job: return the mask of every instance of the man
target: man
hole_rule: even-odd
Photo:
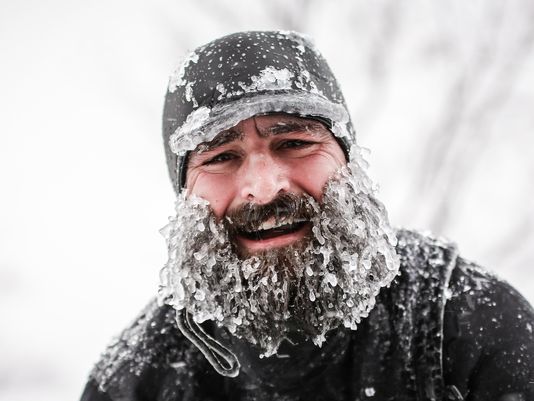
[[[152,302],[107,350],[93,371],[81,400],[534,400],[534,312],[528,303],[505,283],[460,256],[452,243],[405,230],[393,230],[368,178],[342,94],[325,60],[305,37],[291,32],[244,32],[223,37],[195,50],[171,79],[165,101],[163,128],[169,172],[177,193],[177,214],[163,231],[168,241],[169,259],[162,271],[158,303]]]

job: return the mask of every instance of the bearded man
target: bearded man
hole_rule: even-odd
[[[159,296],[109,347],[93,371],[81,400],[521,400],[534,399],[534,312],[529,304],[507,284],[460,256],[453,244],[430,236],[390,227],[384,207],[375,195],[339,86],[324,59],[306,37],[292,32],[243,32],[220,38],[193,51],[170,80],[164,107],[163,132],[169,172],[177,194],[176,215],[162,231],[168,240],[169,258],[161,273]]]

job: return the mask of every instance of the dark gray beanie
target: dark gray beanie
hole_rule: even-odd
[[[252,116],[279,112],[318,119],[326,123],[348,156],[351,145],[355,144],[355,135],[341,90],[326,61],[307,37],[294,32],[280,31],[252,31],[232,34],[215,40],[196,49],[187,56],[177,71],[171,76],[165,98],[163,117],[163,136],[169,174],[176,192],[180,192],[185,183],[188,152],[195,149],[200,143],[212,140],[221,131],[227,129]]]

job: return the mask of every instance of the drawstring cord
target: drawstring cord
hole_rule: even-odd
[[[178,328],[186,338],[198,348],[208,361],[219,374],[228,377],[235,377],[239,375],[240,365],[236,355],[227,348],[206,333],[190,316],[185,309],[176,312],[176,320]]]

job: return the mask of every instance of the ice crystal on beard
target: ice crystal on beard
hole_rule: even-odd
[[[329,181],[321,204],[308,197],[315,214],[312,218],[312,237],[295,249],[277,250],[243,259],[235,254],[223,224],[215,220],[207,202],[194,196],[180,195],[176,205],[177,214],[162,232],[166,234],[169,248],[169,259],[161,274],[160,301],[180,310],[185,308],[197,322],[212,320],[225,327],[232,333],[260,346],[266,356],[274,354],[282,340],[296,323],[316,345],[321,345],[328,331],[340,325],[354,329],[373,307],[380,288],[389,284],[397,273],[400,261],[395,252],[396,236],[390,228],[384,208],[374,196],[371,182],[365,174],[358,155],[358,149],[351,149],[355,161],[339,171],[337,176]]]

